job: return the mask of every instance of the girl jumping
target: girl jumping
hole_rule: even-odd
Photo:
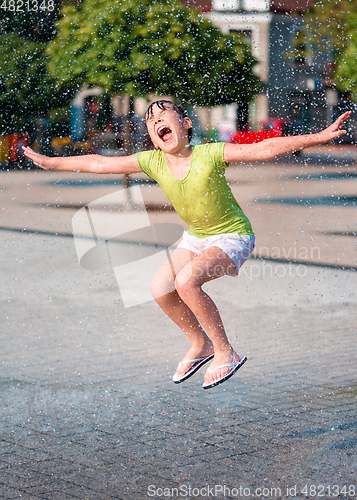
[[[213,300],[202,289],[203,284],[225,275],[237,276],[240,268],[254,249],[255,237],[250,223],[232,193],[225,178],[225,169],[232,163],[270,160],[283,155],[328,142],[347,133],[342,128],[352,112],[344,113],[330,126],[321,133],[268,139],[259,143],[245,145],[225,143],[214,143],[194,146],[190,144],[192,133],[192,123],[184,110],[170,101],[160,100],[151,104],[146,113],[146,122],[149,134],[155,149],[123,157],[108,157],[97,155],[87,155],[72,157],[47,157],[37,153],[28,147],[24,147],[24,154],[38,166],[46,170],[80,171],[101,174],[129,174],[143,172],[156,181],[168,197],[177,213],[189,226],[177,248],[155,274],[151,283],[151,292],[158,305],[182,330],[191,342],[191,347],[179,364],[173,378],[174,383],[180,383],[192,376],[203,364],[213,360],[205,374],[203,388],[208,389],[217,386],[230,378],[245,362],[248,358],[235,352],[227,337],[220,314]]]

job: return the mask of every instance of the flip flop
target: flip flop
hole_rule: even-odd
[[[242,356],[244,357],[241,357],[239,362],[235,363],[225,364],[216,368],[212,370],[210,370],[210,368],[207,369],[209,373],[211,373],[216,370],[227,367],[232,368],[229,373],[220,379],[215,381],[210,384],[203,384],[203,389],[209,389],[214,387],[224,382],[234,375],[239,368],[247,361],[247,356]]]
[[[193,364],[189,370],[181,377],[179,377],[176,372],[171,379],[177,384],[182,382],[186,380],[192,376],[199,368],[209,361],[214,357],[214,353],[211,354],[207,356],[179,363],[179,366],[182,366],[184,364],[193,363]]]

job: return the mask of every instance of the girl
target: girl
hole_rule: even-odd
[[[162,310],[184,331],[191,343],[191,347],[178,366],[172,380],[177,384],[189,378],[204,364],[213,359],[205,375],[204,389],[208,389],[227,381],[243,364],[248,359],[236,353],[229,342],[218,310],[214,302],[202,289],[203,284],[225,275],[237,276],[240,268],[254,249],[255,239],[250,223],[232,194],[224,175],[225,168],[231,163],[269,160],[281,155],[298,151],[306,147],[328,142],[347,133],[342,128],[351,113],[344,113],[330,127],[316,134],[274,138],[258,143],[245,145],[217,143],[194,146],[190,145],[192,134],[192,122],[182,108],[169,101],[160,100],[151,104],[146,113],[146,122],[149,134],[155,149],[124,157],[107,157],[96,155],[86,155],[74,157],[51,158],[39,154],[27,147],[23,147],[25,155],[37,165],[46,170],[52,169],[98,173],[129,174],[143,171],[158,182],[180,216],[189,226],[189,230],[184,232],[183,239],[171,256],[154,275],[151,284],[152,295]]]

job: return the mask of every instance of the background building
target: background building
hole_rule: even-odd
[[[253,55],[260,61],[255,70],[266,84],[265,91],[249,104],[249,108],[239,110],[237,105],[220,107],[212,111],[211,124],[219,129],[220,139],[226,139],[230,131],[246,126],[248,122],[252,124],[268,118],[279,118],[293,121],[300,132],[320,130],[335,117],[344,108],[339,101],[339,94],[333,87],[329,78],[329,54],[314,47],[314,51],[310,51],[308,47],[299,47],[305,50],[306,56],[301,57],[302,49],[299,58],[293,55],[299,41],[299,37],[303,28],[301,14],[317,0],[186,0],[184,5],[201,9],[224,32],[235,32],[241,34],[251,46]]]

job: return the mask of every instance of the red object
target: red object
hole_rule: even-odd
[[[30,138],[28,133],[20,133],[16,132],[12,134],[9,134],[9,142],[8,157],[9,161],[15,161],[19,159],[23,154],[22,146],[29,146],[30,142]]]
[[[18,157],[18,150],[19,152],[18,143],[20,135],[19,133],[14,133],[10,135],[9,155],[9,160],[12,161],[16,161],[16,160]]]
[[[257,131],[252,129],[244,131],[237,131],[228,141],[229,143],[244,144],[250,144],[260,142],[266,139],[276,137],[281,137],[285,135],[283,126],[288,122],[286,120],[272,119],[260,121]]]

